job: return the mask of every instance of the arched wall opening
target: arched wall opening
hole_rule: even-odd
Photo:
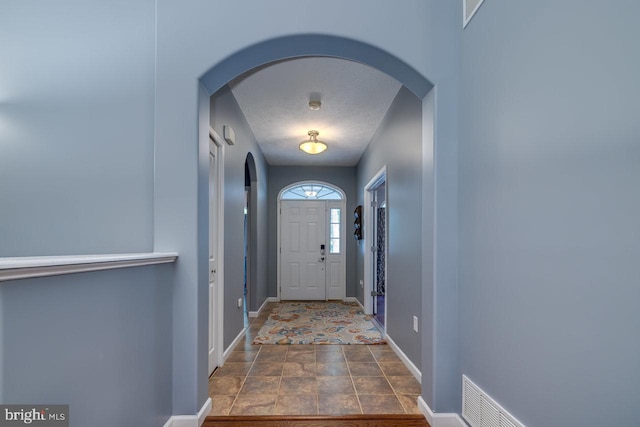
[[[273,62],[285,59],[310,56],[324,56],[345,59],[363,63],[379,70],[396,79],[406,87],[419,98],[423,99],[433,87],[432,83],[413,68],[393,55],[377,47],[358,41],[336,36],[315,34],[280,37],[255,44],[239,51],[213,67],[200,78],[200,82],[210,95],[214,93],[233,79],[257,67]]]
[[[357,41],[335,36],[313,34],[315,35],[298,35],[276,38],[252,45],[233,54],[214,66],[200,78],[199,107],[200,122],[209,120],[209,103],[204,100],[235,78],[257,67],[273,62],[285,59],[309,56],[320,56],[333,57],[360,62],[384,72],[397,80],[423,102],[422,168],[425,191],[422,204],[423,248],[430,249],[423,254],[423,264],[433,264],[433,215],[434,131],[435,97],[432,90],[433,84],[413,68],[393,55],[377,47]],[[433,356],[423,356],[422,371],[423,385],[423,395],[428,402],[432,401],[433,389]],[[422,293],[428,301],[433,293],[433,265],[423,266],[423,278],[428,278],[422,285]],[[421,333],[424,348],[431,349],[433,338],[433,319],[423,319]],[[206,375],[197,375],[197,393],[199,402],[206,401]],[[198,277],[206,270],[205,256],[198,252]],[[199,355],[207,351],[198,341],[196,352]],[[206,223],[198,223],[198,230],[206,229]],[[197,363],[196,372],[207,371]],[[198,190],[198,198],[206,197],[206,193]],[[199,154],[203,153],[202,147],[203,141],[200,137]],[[184,307],[176,307],[177,311],[187,310],[186,303]],[[427,302],[424,306],[433,308],[433,303]],[[198,327],[204,327],[199,320]],[[199,189],[203,188],[199,179]],[[198,206],[203,204],[199,199]],[[198,176],[203,176],[200,170]]]
[[[258,248],[257,218],[258,212],[258,179],[254,156],[249,152],[246,157],[245,164],[245,232],[244,236],[245,256],[245,322],[247,321],[248,311],[257,311],[256,278],[258,273],[256,256],[256,252]]]

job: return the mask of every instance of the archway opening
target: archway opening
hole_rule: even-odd
[[[424,98],[434,85],[426,78],[412,67],[395,56],[379,48],[366,43],[342,37],[322,34],[307,34],[287,36],[271,39],[252,45],[237,52],[213,67],[200,78],[200,82],[210,95],[234,79],[256,68],[285,59],[314,56],[339,58],[359,62],[377,69],[396,79],[420,99]]]
[[[248,321],[249,311],[256,310],[255,286],[257,274],[257,204],[257,195],[258,191],[257,184],[258,179],[257,177],[255,161],[252,154],[248,153],[245,160],[244,169],[244,253],[244,278],[243,301],[243,309],[244,327],[248,327]]]
[[[209,94],[213,94],[234,79],[256,68],[281,60],[300,57],[319,56],[332,57],[360,62],[384,72],[397,80],[420,100],[424,100],[433,86],[429,81],[411,67],[387,52],[367,44],[339,37],[320,35],[298,35],[269,40],[249,47],[230,56],[203,75],[200,81]],[[433,133],[423,132],[422,144],[429,152],[433,153]],[[424,161],[425,155],[422,159],[422,168],[429,177],[433,175],[433,163]],[[248,283],[248,306],[252,304],[251,280],[249,276]],[[430,120],[433,121],[433,99],[431,99],[431,108],[425,114],[431,114]],[[251,261],[247,260],[247,274],[251,276]],[[427,378],[431,376],[428,365],[426,366]],[[433,209],[433,200],[429,200],[430,208]],[[423,199],[421,208],[425,210],[425,203]],[[249,192],[251,189],[251,180],[249,179]],[[251,200],[247,195],[247,206]],[[426,157],[432,159],[432,153]],[[210,114],[204,114],[207,118]],[[247,222],[251,222],[250,216]]]

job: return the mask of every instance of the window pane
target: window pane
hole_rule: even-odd
[[[330,242],[330,253],[332,254],[336,254],[340,253],[340,239],[331,239]]]
[[[281,196],[281,200],[342,200],[342,195],[336,188],[318,183],[305,183],[303,184],[295,185],[284,190]]]
[[[340,224],[331,224],[330,237],[333,238],[339,238],[340,236]]]
[[[330,222],[335,224],[339,224],[340,222],[340,209],[338,208],[331,208],[330,211]]]

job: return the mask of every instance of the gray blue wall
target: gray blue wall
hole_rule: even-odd
[[[353,229],[352,220],[357,198],[356,189],[356,167],[306,167],[284,166],[269,166],[269,189],[268,193],[269,223],[269,296],[277,297],[277,200],[279,192],[285,187],[296,182],[310,180],[317,180],[333,184],[340,188],[346,193],[347,201],[345,218],[347,222],[346,227],[347,233],[345,238],[346,246],[346,297],[352,297],[356,295],[356,245],[355,240],[352,236]]]
[[[147,251],[153,246],[153,187],[154,1],[129,2],[118,0],[112,5],[101,2],[68,1],[66,6],[20,2],[3,3],[0,25],[2,32],[2,81],[0,85],[0,195],[0,256],[25,256]]]
[[[422,317],[421,290],[422,274],[421,263],[416,261],[421,258],[422,248],[421,232],[422,182],[422,102],[403,86],[394,100],[357,167],[358,204],[363,204],[365,186],[383,166],[387,165],[387,215],[388,237],[386,296],[387,310],[386,328],[388,334],[419,369],[421,364],[421,335],[412,331],[412,316]],[[372,245],[366,234],[358,246],[358,280],[364,279],[364,257],[367,252],[366,247]],[[357,298],[364,303],[363,289],[357,285]]]
[[[487,0],[463,33],[461,86],[460,191],[460,334],[462,371],[528,426],[567,426],[638,425],[638,406],[640,402],[640,309],[640,263],[640,120],[638,105],[640,94],[639,3],[634,1],[554,1],[522,2]]]
[[[157,0],[157,17],[155,151],[156,158],[155,179],[155,228],[156,248],[162,249],[174,242],[180,243],[181,264],[177,266],[180,272],[175,281],[174,311],[174,340],[185,337],[180,353],[174,344],[174,409],[188,414],[200,408],[206,399],[206,364],[191,353],[206,353],[206,344],[199,338],[189,336],[194,318],[191,314],[197,305],[192,290],[198,277],[206,277],[206,265],[188,243],[195,240],[198,228],[207,228],[205,223],[194,224],[195,218],[199,218],[198,209],[206,209],[196,201],[207,196],[195,191],[194,187],[202,187],[204,165],[198,159],[206,156],[202,147],[206,140],[199,140],[196,123],[198,115],[198,80],[200,76],[207,91],[212,94],[241,73],[266,62],[300,54],[325,53],[356,59],[388,72],[422,95],[432,86],[425,80],[442,62],[435,60],[434,47],[441,39],[431,25],[424,25],[430,20],[437,24],[440,17],[432,13],[432,4],[419,0],[408,0],[399,4],[381,0],[355,0],[345,3],[339,0],[290,2],[280,0],[267,3],[256,1],[249,2],[193,0],[178,3],[171,0]],[[239,31],[235,20],[217,19],[230,16],[242,16],[246,25]],[[305,43],[298,34],[326,34],[316,37],[313,43]],[[299,20],[300,14],[316,16],[313,22]],[[206,328],[206,321],[197,320],[197,330]],[[448,113],[437,116],[445,124]],[[364,14],[368,25],[360,25]],[[452,95],[443,92],[442,99]]]
[[[454,288],[455,266],[455,230],[442,219],[455,218],[456,136],[454,100],[458,98],[450,83],[458,50],[447,36],[457,35],[458,13],[452,21],[441,12],[459,9],[459,2],[408,0],[399,4],[385,0],[269,2],[191,0],[185,3],[166,0],[138,3],[63,0],[52,8],[38,1],[5,2],[0,24],[4,66],[0,80],[0,167],[0,212],[2,227],[2,255],[28,255],[169,250],[181,253],[175,267],[155,278],[155,269],[146,269],[142,280],[134,269],[122,270],[117,278],[125,283],[152,282],[160,289],[166,279],[170,284],[171,302],[140,306],[133,323],[145,324],[151,310],[165,312],[172,320],[172,329],[161,332],[161,340],[172,345],[171,351],[154,353],[156,368],[170,362],[173,414],[195,414],[207,399],[206,354],[206,193],[208,103],[202,101],[238,74],[265,61],[287,57],[297,47],[306,53],[329,45],[332,52],[373,65],[393,75],[423,95],[430,86],[422,80],[428,78],[438,85],[437,135],[446,142],[436,154],[438,166],[436,194],[440,216],[435,222],[438,238],[447,243],[437,256],[439,274],[454,271],[424,297],[439,296],[438,307],[445,316],[427,324],[427,329],[440,330],[442,337],[455,336],[456,328],[445,314],[456,313],[449,290]],[[310,33],[337,36],[330,44],[274,45],[225,61],[232,54],[273,38]],[[171,401],[161,410],[136,413],[130,420],[135,425],[158,425],[157,419],[170,411]],[[139,406],[137,400],[113,402],[113,412],[100,418],[106,423],[118,422],[117,413],[129,413]],[[438,347],[428,347],[442,362],[456,357],[440,340]],[[103,282],[101,272],[69,278],[69,284],[81,279],[89,285]],[[89,398],[87,408],[97,407],[112,390],[107,388]],[[57,366],[81,376],[87,372],[59,358]],[[150,383],[144,385],[156,400],[164,400],[165,390]],[[81,348],[85,337],[79,335],[70,340],[71,350]],[[69,293],[62,292],[53,302],[67,308]],[[239,31],[235,20],[219,19],[241,15],[247,24]],[[434,372],[448,372],[436,365],[425,377],[428,385]],[[85,393],[65,384],[59,393]],[[316,16],[313,22],[298,20],[301,13]],[[458,384],[458,375],[444,380],[441,385]],[[3,341],[13,332],[3,321]],[[88,315],[72,316],[73,321],[80,324]],[[437,411],[444,405],[427,399]],[[44,287],[56,279],[39,279]],[[202,76],[208,94],[198,86]],[[5,372],[9,354],[3,349]],[[115,323],[115,315],[100,320]],[[137,389],[130,379],[123,386]],[[354,39],[368,45],[354,47]],[[47,192],[36,184],[46,183]],[[434,384],[434,392],[444,389]],[[117,375],[114,367],[107,374]]]
[[[225,180],[224,197],[225,201],[224,284],[224,343],[225,349],[235,339],[243,328],[243,309],[237,307],[237,299],[243,297],[244,281],[244,216],[245,162],[249,151],[253,156],[256,168],[257,208],[256,216],[257,224],[251,235],[256,238],[256,270],[250,310],[256,310],[267,298],[267,231],[268,211],[267,206],[268,166],[258,146],[254,136],[237,102],[229,88],[226,86],[211,97],[211,125],[219,135],[223,137],[223,125],[232,126],[236,135],[235,145],[225,147]]]
[[[3,307],[4,303],[3,288],[4,287],[0,286],[0,320],[2,323],[0,326],[0,343],[3,347],[0,347],[0,378],[4,378],[4,351],[1,351],[4,346],[4,331],[5,327],[4,316],[4,311]],[[4,402],[4,381],[0,381],[0,402]]]
[[[71,426],[91,426],[134,425],[153,427],[161,426],[171,414],[171,368],[172,340],[167,331],[171,331],[171,288],[172,264],[59,276],[42,279],[26,279],[2,283],[1,321],[4,326],[3,347],[2,404],[25,404],[30,403],[69,404]]]
[[[57,4],[27,1],[4,2],[0,19],[2,61],[0,83],[0,256],[22,256],[153,251],[154,131],[154,95],[155,1],[86,2],[72,0]],[[0,395],[2,403],[70,403],[72,426],[138,425],[151,427],[161,425],[172,412],[171,390],[172,338],[172,288],[173,266],[162,265],[0,283],[1,349]]]
[[[434,195],[434,150],[435,94],[436,90],[431,90],[422,103],[422,133],[423,137],[422,150],[422,239],[422,262],[422,293],[421,304],[422,322],[420,322],[422,347],[421,358],[422,390],[421,397],[432,409],[435,395],[435,384],[434,380],[436,360],[433,338],[436,333],[435,328],[437,311],[434,306],[434,229],[435,222]],[[457,353],[453,352],[447,356],[455,366],[457,378]],[[456,339],[455,332],[447,332]]]
[[[436,87],[423,99],[423,154],[422,277],[423,318],[422,323],[422,398],[435,413],[460,412],[461,391],[458,358],[458,285],[457,281],[458,265],[457,185],[458,175],[457,159],[458,153],[458,97],[462,1],[437,0],[424,3],[426,8],[422,25],[426,32],[424,40],[430,40],[423,48],[425,59],[424,73]]]

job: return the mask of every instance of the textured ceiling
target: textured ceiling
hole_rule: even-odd
[[[243,112],[269,164],[280,165],[352,166],[357,163],[385,115],[401,86],[396,80],[377,70],[356,62],[333,58],[308,57],[283,61],[266,66],[237,78],[229,85]],[[319,131],[318,139],[327,143],[329,148],[324,153],[313,156],[304,153],[297,148],[301,141],[308,138],[307,132],[312,129]],[[307,104],[312,99],[322,101],[321,110],[312,111]]]

